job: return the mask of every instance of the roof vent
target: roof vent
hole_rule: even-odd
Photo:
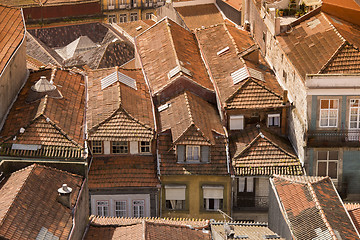
[[[228,50],[229,52],[229,47],[228,46],[224,48],[217,52],[218,57],[219,56],[227,52]]]
[[[168,74],[168,78],[170,79],[176,75],[180,72],[182,72],[189,76],[192,76],[192,74],[189,70],[182,66],[176,66],[176,67],[170,70]]]
[[[115,72],[109,75],[102,79],[101,80],[101,90],[102,90],[113,84],[118,81],[136,90],[137,90],[136,81],[135,79],[131,78],[124,74],[120,72],[116,72],[115,70]]]
[[[41,76],[39,80],[36,83],[36,84],[31,87],[32,90],[36,92],[47,92],[55,90],[57,88],[52,83],[47,80],[45,76]]]
[[[280,239],[280,236],[279,236],[275,234],[271,235],[265,235],[264,238],[267,239]]]
[[[71,196],[72,188],[68,187],[67,184],[63,184],[61,188],[58,189],[58,193],[59,193],[58,197],[58,201],[65,206],[69,208],[71,208]]]
[[[142,26],[139,26],[135,29],[138,31],[142,29]]]
[[[265,81],[263,74],[259,71],[245,66],[244,67],[232,73],[231,74],[234,84],[236,84],[250,77],[254,78],[258,80]]]
[[[234,239],[249,239],[249,236],[247,235],[236,235],[235,234]]]
[[[22,135],[25,131],[25,128],[21,127],[19,131]]]
[[[168,104],[164,104],[158,107],[158,111],[160,112],[170,107],[170,103],[166,103]]]

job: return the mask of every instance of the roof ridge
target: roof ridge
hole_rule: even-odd
[[[187,91],[184,91],[185,102],[190,118],[191,124],[195,124],[194,121],[192,114],[192,110],[190,106],[189,100],[187,95]]]
[[[42,41],[34,36],[29,32],[26,29],[26,33],[29,33],[24,35],[29,36],[36,42],[36,43],[46,54],[48,56],[57,63],[57,64],[62,65],[62,64],[58,62],[54,56],[48,52],[48,50],[44,48]],[[61,59],[63,58],[60,55]],[[57,54],[55,51],[54,52]]]
[[[288,152],[277,144],[275,143],[264,134],[262,132],[260,133],[263,134],[264,138],[268,140],[270,143],[271,144],[278,148],[283,152],[288,155],[294,157],[296,159],[298,159],[297,156],[294,155]]]
[[[171,24],[168,19],[167,17],[166,19],[166,28],[168,32],[170,37],[169,37],[171,45],[172,48],[175,56],[176,65],[181,69],[182,67],[181,63],[180,65],[180,60],[179,60],[175,45],[173,37],[170,26],[171,26]]]
[[[139,120],[130,114],[127,110],[122,107],[122,105],[121,105],[119,110],[123,110],[126,115],[127,115],[135,121],[141,125],[142,125],[150,130],[154,130],[149,126],[146,125],[148,124],[143,123],[141,123],[143,122]]]
[[[333,240],[337,240],[336,234],[335,233],[327,219],[325,215],[324,210],[323,210],[317,197],[315,191],[312,186],[312,183],[308,182],[307,185],[314,201],[315,203],[316,208],[319,210],[320,216],[328,229],[331,235]]]
[[[37,111],[33,119],[31,120],[36,120],[37,118],[45,113],[45,111],[47,104],[48,99],[48,95],[45,95],[44,97],[40,99],[40,102],[38,106]]]

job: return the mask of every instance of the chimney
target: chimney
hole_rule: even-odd
[[[283,95],[283,103],[284,107],[282,108],[281,121],[281,133],[282,135],[286,135],[287,133],[287,121],[288,107],[286,106],[288,102],[288,91],[286,90],[284,90]]]
[[[63,184],[61,188],[58,189],[58,201],[65,206],[71,209],[71,196],[72,188],[68,187],[67,184]]]

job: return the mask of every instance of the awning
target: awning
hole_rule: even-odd
[[[165,196],[166,200],[185,200],[185,195],[186,185],[165,185]]]
[[[224,187],[222,186],[202,186],[203,190],[203,198],[216,199],[223,199],[223,193]]]

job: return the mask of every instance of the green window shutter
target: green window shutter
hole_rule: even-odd
[[[208,146],[201,146],[201,162],[210,162],[210,147]]]
[[[185,158],[185,145],[177,145],[177,154],[178,162],[184,162]]]

